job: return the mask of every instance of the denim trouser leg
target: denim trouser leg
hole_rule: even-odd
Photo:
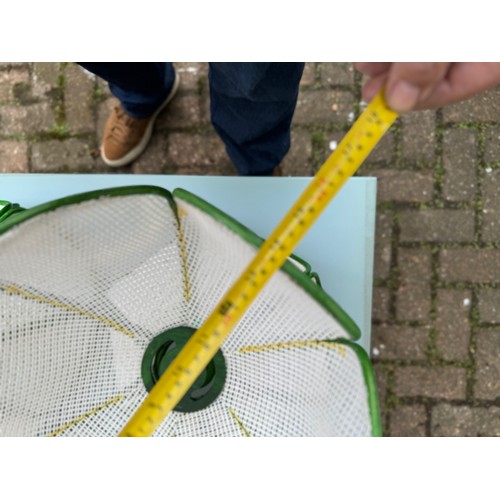
[[[269,175],[288,152],[290,145],[290,126],[297,99],[300,79],[304,68],[304,63],[210,63],[209,73],[212,123],[225,144],[228,153],[241,175]],[[175,73],[171,63],[78,63],[108,82],[110,90],[120,101],[127,114],[135,118],[144,118],[150,116],[164,100],[172,85]]]
[[[269,175],[282,160],[290,148],[290,126],[296,104],[300,81],[304,67],[304,63],[211,63],[209,71],[212,123],[224,142],[228,153],[241,175]]]
[[[81,66],[100,77],[109,83],[109,87],[114,96],[120,101],[126,113],[133,118],[145,118],[151,116],[166,98],[174,82],[175,74],[172,63],[79,63]]]

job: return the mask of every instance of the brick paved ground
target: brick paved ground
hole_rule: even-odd
[[[360,170],[360,174],[379,178],[372,350],[382,403],[384,434],[390,436],[500,436],[500,221],[500,88],[443,110],[414,113],[400,118]],[[97,154],[103,123],[113,103],[105,84],[92,78],[74,64],[50,63],[0,63],[0,172],[109,172]],[[149,150],[133,165],[119,171],[133,173],[199,174],[236,175],[209,120],[206,64],[178,63],[183,87],[159,122]],[[286,175],[312,175],[327,157],[334,141],[338,142],[360,111],[361,77],[346,63],[307,63],[293,125],[293,146],[282,167]]]

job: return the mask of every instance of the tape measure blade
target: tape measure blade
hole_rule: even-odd
[[[337,148],[319,170],[309,185],[261,247],[252,261],[205,322],[194,334],[156,384],[119,435],[124,436],[150,436],[167,415],[177,404],[213,357],[231,331],[273,274],[291,254],[296,245],[348,179],[353,175],[395,120],[398,114],[388,108],[383,95],[379,93],[355,122]]]

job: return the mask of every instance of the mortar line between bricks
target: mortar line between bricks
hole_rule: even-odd
[[[466,369],[471,366],[471,360],[447,360],[440,358],[434,363],[430,365],[427,359],[409,359],[405,360],[389,359],[379,359],[378,362],[383,365],[389,365],[400,368],[403,367],[425,367],[423,368],[431,367],[435,368],[438,367],[445,368],[449,367],[454,368],[462,368]]]
[[[397,293],[399,288],[400,276],[398,263],[399,249],[399,242],[400,230],[398,217],[396,211],[392,211],[392,227],[391,250],[391,258],[390,262],[388,283],[389,293],[389,319],[393,321],[397,321]]]
[[[500,329],[500,322],[498,323],[484,322],[478,322],[477,327],[481,329],[481,330],[490,331],[499,331]]]
[[[98,151],[99,147],[99,133],[98,129],[99,119],[99,107],[100,101],[98,97],[100,91],[99,82],[99,77],[96,76],[93,82],[92,94],[91,103],[91,111],[93,119],[93,132],[89,135],[91,135],[91,144],[95,151]]]
[[[395,380],[395,370],[393,366],[389,365],[381,364],[382,370],[386,377],[386,391],[384,404],[385,412],[385,420],[383,430],[385,436],[391,436],[391,415],[393,410],[398,406],[399,400],[395,394],[394,390]]]
[[[435,116],[435,121],[436,125],[435,130],[435,150],[434,181],[434,188],[433,203],[434,207],[445,202],[443,195],[444,169],[443,146],[444,133],[443,120],[443,113],[441,109],[437,109]]]
[[[66,74],[67,63],[60,63],[58,68],[57,85],[57,96],[56,103],[54,111],[55,115],[56,126],[67,130],[66,118],[65,99],[64,100],[65,92]]]
[[[433,402],[429,401],[422,404],[423,403],[417,403],[424,407],[424,411],[426,416],[425,426],[425,436],[427,437],[431,437],[432,435],[432,410],[434,406]]]
[[[394,172],[407,172],[410,170],[414,172],[424,172],[432,170],[433,165],[424,163],[415,164],[402,162],[400,165],[396,165],[394,161],[383,159],[378,160],[374,161],[370,161],[368,156],[367,161],[363,163],[362,169],[369,172],[383,169],[390,170]],[[401,203],[403,204],[410,203],[418,204],[422,202],[399,202],[386,202],[389,203]]]
[[[362,111],[361,107],[362,95],[362,76],[360,72],[356,71],[354,73],[354,83],[352,88],[352,92],[354,96],[355,119],[358,118]]]
[[[25,139],[25,140],[27,144],[27,167],[28,173],[32,173],[32,141],[28,139]],[[33,63],[29,63],[28,68],[29,81],[31,85],[31,83],[33,79]]]
[[[437,294],[439,279],[440,266],[439,253],[439,249],[435,245],[431,245],[431,277],[430,281],[431,291],[431,301],[430,308],[429,317],[431,321],[436,319],[437,313]]]
[[[479,318],[479,304],[477,290],[477,286],[472,287],[471,300],[471,306],[469,311],[470,333],[470,337],[468,349],[468,354],[472,365],[468,369],[467,374],[466,395],[466,399],[469,403],[474,401],[474,389],[476,381],[477,364],[475,355],[477,351],[477,342]]]
[[[500,407],[500,401],[483,401],[471,402],[460,399],[448,399],[440,397],[414,396],[397,396],[398,402],[402,405],[408,406],[413,405],[429,405],[431,413],[433,408],[438,404],[447,404],[451,406],[458,407],[463,406],[471,408],[482,408],[487,409],[493,407]]]
[[[429,322],[422,321],[416,320],[397,320],[393,321],[387,320],[378,320],[374,319],[372,324],[379,326],[383,325],[392,326],[411,328],[429,328]]]
[[[460,281],[452,282],[447,281],[443,281],[439,283],[439,289],[456,290],[474,290],[475,288],[488,289],[493,289],[497,290],[500,289],[500,282],[493,282],[481,283],[483,282],[473,283]]]
[[[478,127],[477,134],[476,133],[477,141],[476,174],[476,192],[474,200],[475,202],[475,232],[476,240],[479,244],[483,242],[483,208],[484,204],[483,195],[484,169],[484,131],[482,127]]]
[[[458,201],[449,201],[444,201],[432,202],[422,202],[410,201],[406,202],[400,201],[386,201],[380,202],[380,208],[385,209],[396,209],[405,210],[409,209],[428,210],[455,210],[459,209],[464,210],[473,210],[475,206],[474,202]]]
[[[404,241],[400,243],[400,247],[407,249],[426,249],[431,250],[435,249],[440,251],[443,250],[500,250],[500,242],[485,242],[480,244],[473,242],[437,242],[427,241],[423,242],[413,241]]]
[[[390,128],[388,133],[392,133],[394,142],[394,164],[397,169],[404,169],[403,161],[402,140],[402,136],[404,132],[402,123],[401,118],[398,118]]]
[[[498,122],[492,121],[484,121],[479,122],[469,121],[463,121],[461,122],[443,122],[443,130],[449,130],[472,129],[476,130],[480,127],[484,127],[486,129],[490,128],[494,128],[498,126]]]

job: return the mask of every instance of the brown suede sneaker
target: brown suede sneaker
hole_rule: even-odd
[[[179,86],[179,78],[176,72],[174,83],[170,92],[166,99],[151,117],[140,119],[135,119],[128,116],[119,104],[114,108],[109,117],[104,128],[103,141],[101,147],[101,157],[106,164],[112,167],[119,167],[127,165],[140,156],[147,146],[151,138],[154,124],[156,119],[160,112],[164,109],[174,96]]]

